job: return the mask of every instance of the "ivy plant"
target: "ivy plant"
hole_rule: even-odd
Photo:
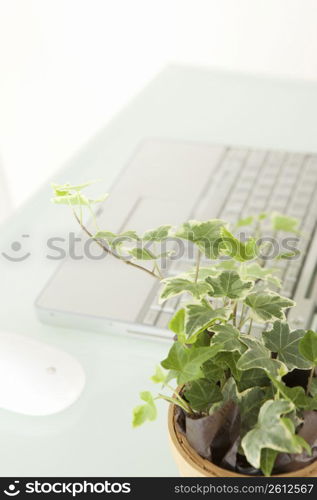
[[[163,399],[179,408],[185,418],[197,420],[217,414],[230,401],[239,412],[239,432],[235,442],[237,453],[250,466],[269,476],[276,466],[279,453],[310,455],[311,449],[300,433],[306,411],[317,411],[317,380],[314,373],[317,363],[317,332],[300,329],[292,330],[287,322],[287,311],[296,305],[291,299],[279,293],[281,283],[274,270],[275,261],[291,256],[281,253],[268,266],[260,256],[262,227],[263,222],[273,231],[298,233],[298,220],[282,214],[251,214],[232,226],[219,219],[204,221],[188,220],[178,227],[166,224],[139,234],[132,229],[119,235],[97,225],[94,233],[84,222],[83,210],[87,209],[93,217],[93,204],[104,201],[106,196],[90,199],[82,192],[92,184],[88,182],[80,185],[53,184],[53,203],[68,205],[83,231],[106,252],[126,265],[135,267],[161,282],[160,302],[178,304],[168,326],[175,336],[165,357],[157,367],[150,380],[162,388],[154,395],[147,391],[140,393],[142,403],[133,410],[133,427],[156,418],[156,400]],[[179,239],[193,249],[195,257],[193,268],[177,275],[171,274],[160,266],[162,256],[169,257],[170,253],[159,250],[170,237]],[[289,386],[287,380],[291,373],[307,374],[305,383],[299,382]],[[254,235],[243,241],[238,232],[245,226],[254,227]],[[258,335],[259,325],[263,325],[263,333]]]

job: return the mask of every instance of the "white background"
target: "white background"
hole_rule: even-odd
[[[0,150],[4,172],[14,208],[24,200],[75,151],[159,71],[169,62],[182,62],[240,71],[313,80],[317,80],[317,0],[0,0]]]

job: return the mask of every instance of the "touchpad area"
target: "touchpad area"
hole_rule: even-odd
[[[147,230],[153,229],[161,225],[171,225],[173,226],[178,225],[186,220],[188,213],[186,213],[186,208],[183,203],[177,202],[173,200],[167,200],[153,199],[144,197],[140,197],[136,202],[130,214],[121,229],[121,231],[134,230],[140,235]]]

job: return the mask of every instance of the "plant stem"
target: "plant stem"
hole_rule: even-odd
[[[185,412],[193,414],[191,413],[193,413],[191,409],[183,404],[184,402],[183,400],[175,399],[177,398],[172,398],[168,396],[161,394],[160,394],[154,399],[163,399],[169,402],[170,403],[175,404],[181,407]]]
[[[174,394],[175,398],[179,400],[187,409],[188,412],[191,412],[191,410],[188,404],[180,395],[177,391],[178,390],[173,389],[170,385],[165,383],[164,385]]]
[[[230,304],[230,299],[229,299],[226,297],[224,297],[223,300],[223,304],[225,308]]]
[[[250,316],[246,316],[244,320],[241,322],[240,323],[238,328],[240,329],[250,320]]]
[[[199,275],[199,271],[201,258],[201,252],[198,248],[197,258],[196,259],[196,264],[195,279],[195,283],[197,283]]]
[[[306,392],[307,396],[310,392],[310,389],[311,385],[314,375],[315,370],[315,366],[314,365],[310,372],[307,384]]]
[[[248,331],[248,335],[250,335],[252,328],[253,322],[253,318],[250,318],[250,322]]]
[[[244,319],[245,314],[246,310],[246,308],[245,304],[242,305],[241,316],[238,328],[241,328],[245,322]]]
[[[236,326],[238,325],[236,325],[237,323],[237,308],[238,304],[236,301],[233,308],[233,325]]]
[[[154,260],[154,264],[153,269],[155,271],[157,271],[157,273],[161,280],[162,278],[163,280],[163,276],[156,260]],[[157,246],[155,242],[154,241],[154,245],[153,252],[156,257],[157,254]]]
[[[108,247],[102,242],[94,237],[92,233],[88,230],[80,220],[80,219],[74,209],[73,208],[73,213],[75,218],[84,232],[91,238],[103,249],[105,253],[112,255],[116,259],[120,260],[126,264],[143,271],[155,278],[161,281],[161,277],[159,276],[154,272],[134,262],[128,260],[124,260],[122,259]]]
[[[163,279],[164,278],[162,274],[156,261],[154,261],[154,263],[153,270],[157,272],[159,279]]]

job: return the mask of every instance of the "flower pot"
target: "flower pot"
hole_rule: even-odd
[[[175,405],[170,404],[168,415],[168,422],[169,438],[173,457],[179,470],[180,476],[185,477],[253,477],[236,473],[219,467],[210,462],[210,461],[203,458],[189,445],[185,435],[178,431],[175,421]],[[317,477],[317,460],[306,467],[290,473],[275,475],[272,477]]]

